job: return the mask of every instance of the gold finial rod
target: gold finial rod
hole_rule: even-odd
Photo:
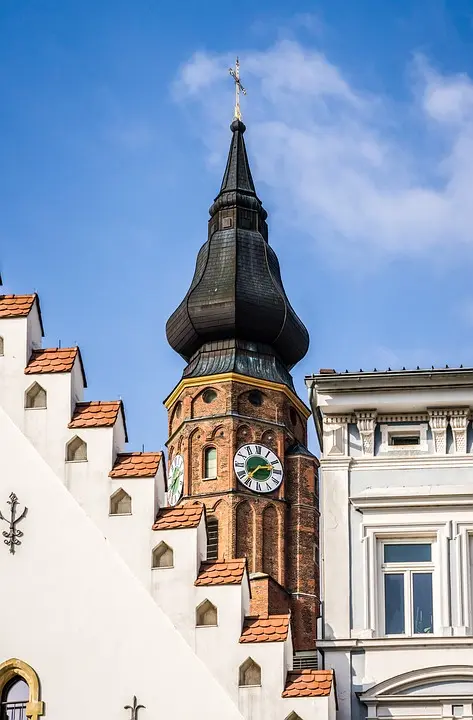
[[[234,119],[241,121],[240,92],[246,95],[246,90],[241,83],[240,78],[240,68],[239,57],[236,58],[235,68],[229,68],[229,74],[233,77],[235,85],[235,90],[236,96],[235,100]]]

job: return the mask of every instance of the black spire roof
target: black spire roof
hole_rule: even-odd
[[[244,139],[245,125],[239,120],[234,120],[231,126],[233,135],[226,167],[220,191],[210,209],[208,240],[199,251],[193,280],[185,298],[167,322],[166,330],[169,343],[189,364],[183,375],[190,376],[235,371],[245,374],[293,384],[288,371],[306,354],[309,342],[307,330],[292,308],[283,288],[277,257],[268,243],[267,215],[256,193],[249,165]]]

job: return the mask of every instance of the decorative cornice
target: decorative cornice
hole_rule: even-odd
[[[419,412],[421,413],[408,413],[386,414],[380,414],[377,418],[378,422],[383,423],[413,422],[425,422],[429,420],[429,416],[428,413]]]
[[[228,382],[237,382],[259,388],[265,388],[279,391],[286,395],[294,404],[307,420],[311,416],[311,412],[307,406],[302,402],[298,396],[294,393],[285,385],[234,373],[225,373],[220,375],[211,375],[185,379],[181,380],[174,390],[164,401],[164,405],[168,410],[177,399],[181,393],[186,388],[209,384],[213,385]]]
[[[398,649],[407,650],[421,647],[428,648],[473,648],[473,636],[468,637],[460,636],[446,636],[422,635],[417,637],[395,638],[371,638],[367,639],[355,638],[348,638],[329,640],[317,639],[317,648],[321,650],[331,650],[336,649],[343,650],[353,648],[364,648],[373,650]]]
[[[371,458],[369,457],[351,458],[353,471],[360,470],[388,470],[392,469],[401,470],[417,469],[448,468],[473,468],[473,454],[456,455],[427,455],[423,454],[418,456],[413,455],[407,456],[392,456],[386,457],[376,456]]]
[[[356,416],[353,414],[343,414],[337,415],[323,414],[323,420],[324,424],[329,425],[341,425],[351,423],[356,423]]]
[[[356,510],[379,509],[421,508],[440,507],[473,507],[473,493],[463,492],[454,494],[455,493],[427,493],[409,494],[403,493],[388,495],[384,494],[374,495],[366,495],[351,497],[350,502]]]

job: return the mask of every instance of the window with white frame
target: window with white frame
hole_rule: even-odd
[[[380,543],[381,558],[384,629],[385,635],[412,635],[434,633],[434,616],[433,579],[434,572],[433,551],[433,543],[427,540],[402,542],[394,540],[387,540]]]
[[[379,453],[390,452],[398,453],[403,451],[412,452],[427,452],[428,448],[427,433],[428,427],[427,423],[412,424],[408,423],[402,424],[380,424],[381,440]]]

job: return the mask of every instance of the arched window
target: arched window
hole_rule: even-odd
[[[217,619],[218,615],[216,606],[215,606],[208,600],[204,600],[196,609],[196,627],[209,626],[217,626]]]
[[[66,449],[66,460],[70,462],[87,461],[87,444],[80,437],[76,436],[67,444]]]
[[[204,477],[207,479],[215,479],[217,476],[217,449],[214,447],[206,447],[204,454]]]
[[[261,668],[252,658],[248,658],[239,668],[239,687],[252,686],[261,686]]]
[[[4,338],[0,336],[0,356],[3,356],[4,354]]]
[[[0,664],[0,719],[5,720],[36,720],[44,714],[44,704],[40,699],[40,689],[39,678],[32,668],[22,661],[17,659],[11,659]]]
[[[153,550],[152,559],[152,568],[169,568],[173,567],[173,552],[172,548],[163,541]]]
[[[29,700],[29,688],[27,683],[22,677],[14,676],[5,686],[2,693],[1,704],[1,713],[0,717],[9,720],[26,720],[26,707]]]
[[[218,519],[214,516],[210,516],[207,521],[207,560],[218,560]]]
[[[47,395],[45,390],[36,382],[26,391],[25,398],[25,408],[47,408]]]
[[[113,494],[110,499],[110,515],[117,515],[132,514],[132,505],[131,496],[121,488]]]

